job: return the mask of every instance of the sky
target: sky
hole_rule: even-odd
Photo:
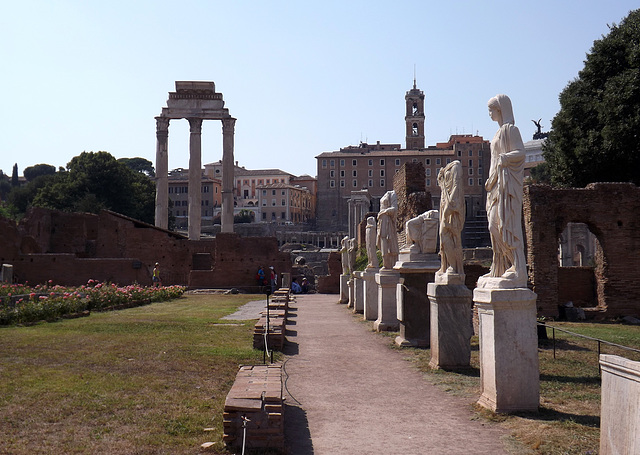
[[[488,118],[487,100],[501,92],[512,99],[515,118],[525,141],[530,140],[536,128],[532,121],[540,119],[545,132],[559,109],[558,95],[568,83],[577,77],[595,40],[608,33],[608,24],[619,23],[638,3],[625,0],[584,0],[580,2],[541,0],[536,2],[457,0],[334,1],[154,0],[99,1],[89,0],[2,0],[0,8],[0,169],[10,175],[15,162],[21,175],[24,168],[42,163],[63,167],[82,151],[107,151],[117,158],[143,157],[155,163],[156,121],[177,81],[213,81],[231,115],[237,119],[235,131],[235,159],[248,169],[277,168],[296,175],[317,173],[316,155],[362,142],[405,143],[405,92],[412,88],[414,73],[418,87],[425,92],[426,146],[447,141],[451,134],[479,134],[490,141],[498,126]],[[169,129],[169,168],[188,167],[189,131],[188,120],[172,120]],[[204,121],[202,136],[202,164],[218,161],[222,156],[222,122]]]

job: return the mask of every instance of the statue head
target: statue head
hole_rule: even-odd
[[[492,119],[500,125],[507,123],[511,124],[515,124],[512,106],[510,98],[507,95],[499,94],[489,100],[488,103],[489,112]]]
[[[382,210],[397,206],[397,197],[395,193],[395,191],[391,190],[392,191],[387,191],[383,196],[380,201],[380,209]]]
[[[376,225],[376,221],[374,217],[372,216],[371,216],[367,218],[367,227],[375,227]]]

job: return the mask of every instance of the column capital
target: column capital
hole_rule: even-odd
[[[223,133],[234,133],[235,124],[236,120],[235,118],[230,117],[228,118],[222,118]]]
[[[190,127],[190,133],[192,133],[201,134],[202,128],[203,119],[201,118],[188,118],[187,120],[189,121]]]
[[[168,130],[170,119],[166,117],[155,117],[156,121],[156,132],[157,136],[167,136],[168,134]]]

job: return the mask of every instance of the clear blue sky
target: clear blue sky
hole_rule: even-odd
[[[608,32],[607,24],[618,23],[638,2],[624,0],[542,1],[316,1],[88,1],[24,0],[0,2],[0,169],[9,174],[17,161],[21,175],[25,167],[41,163],[63,166],[83,151],[108,151],[117,158],[141,156],[155,162],[155,116],[159,115],[176,80],[214,80],[236,122],[235,158],[247,168],[278,168],[294,174],[316,174],[316,155],[362,141],[404,143],[404,94],[411,88],[415,64],[418,87],[425,92],[427,146],[447,140],[450,134],[477,133],[490,140],[497,128],[487,115],[486,101],[500,92],[512,98],[516,121],[526,142],[536,129],[531,120],[541,118],[545,130],[559,109],[558,94],[578,73],[594,41]],[[188,121],[173,121],[169,130],[169,168],[188,167]],[[208,121],[203,126],[203,164],[221,159],[222,138],[220,121]]]

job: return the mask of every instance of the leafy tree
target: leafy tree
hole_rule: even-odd
[[[237,224],[246,223],[250,223],[253,221],[254,215],[252,211],[246,209],[242,209],[237,215],[234,215],[234,223]]]
[[[146,159],[139,157],[133,158],[121,158],[117,161],[125,165],[132,170],[138,172],[142,173],[150,177],[155,177],[155,170],[152,162]]]
[[[620,181],[640,184],[640,84],[640,10],[634,10],[618,25],[612,25],[608,34],[595,42],[577,79],[567,85],[559,96],[561,108],[552,123],[552,128],[544,149],[553,185],[582,187],[592,182],[603,181]]]
[[[549,167],[548,163],[544,162],[530,169],[530,174],[529,183],[540,184],[551,184],[551,176],[549,171]]]
[[[28,182],[31,181],[37,177],[42,175],[46,175],[55,174],[56,170],[55,166],[50,165],[46,164],[36,164],[38,165],[31,166],[24,169],[23,174],[25,178]]]
[[[146,175],[133,171],[106,152],[84,152],[80,155],[75,157],[68,163],[66,172],[57,172],[54,178],[43,187],[39,189],[33,201],[33,205],[68,211],[77,211],[97,213],[102,209],[107,209],[153,224],[155,205],[155,185]]]

